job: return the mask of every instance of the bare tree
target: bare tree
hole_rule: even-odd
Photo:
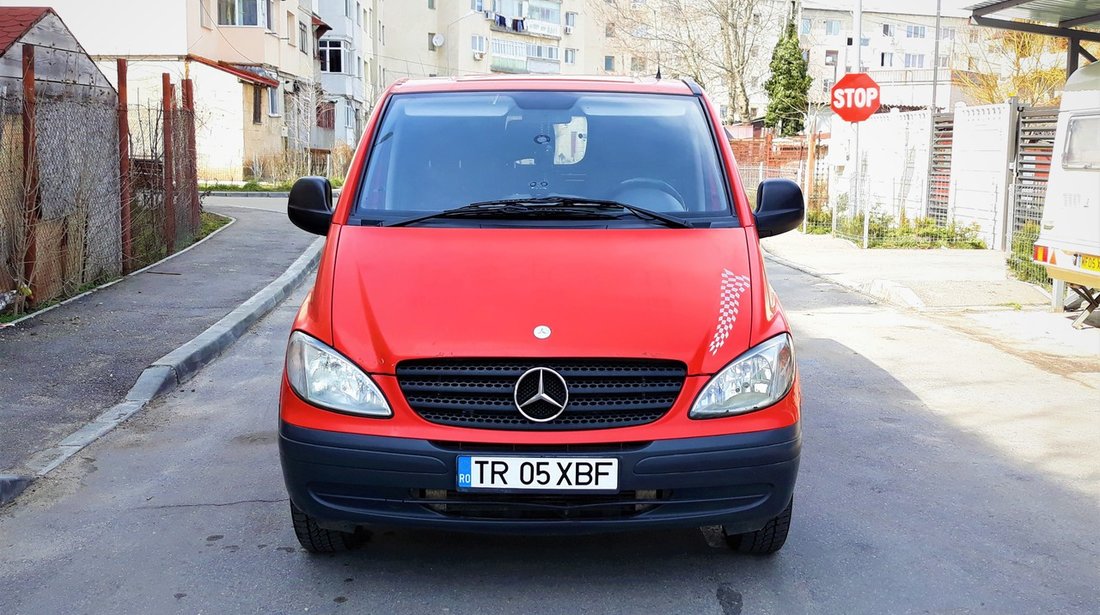
[[[728,109],[726,121],[744,121],[750,119],[750,102],[753,95],[762,91],[771,51],[793,9],[787,0],[650,0],[643,2],[632,0],[591,1],[591,5],[612,31],[613,45],[634,58],[644,58],[647,70],[659,62],[664,75],[690,77],[717,95],[724,96]]]

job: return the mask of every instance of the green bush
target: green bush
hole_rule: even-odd
[[[953,222],[941,226],[934,218],[924,218],[908,219],[903,215],[896,222],[892,215],[885,213],[872,213],[869,221],[868,248],[918,249],[945,248],[970,249],[986,249],[986,245],[979,235],[978,225],[961,226]],[[837,233],[860,244],[863,236],[864,213],[855,216],[838,220]]]

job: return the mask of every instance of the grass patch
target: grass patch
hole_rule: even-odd
[[[243,184],[229,183],[216,183],[200,184],[200,190],[204,192],[289,192],[295,180],[288,180],[276,182],[259,182],[251,180]],[[330,182],[334,188],[341,188],[344,182],[343,178],[330,178]]]
[[[229,223],[231,218],[210,212],[202,211],[200,221],[201,225],[198,233],[194,240],[196,242],[201,240],[208,236],[215,231]]]

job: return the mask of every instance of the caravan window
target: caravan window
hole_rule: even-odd
[[[1063,167],[1070,168],[1100,169],[1100,115],[1074,116],[1069,120],[1066,144],[1063,159]]]

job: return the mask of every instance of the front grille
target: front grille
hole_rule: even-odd
[[[474,493],[449,490],[437,490],[415,489],[411,494],[414,500],[429,509],[447,516],[468,519],[529,520],[625,519],[657,508],[671,498],[672,491],[625,491],[614,494],[514,494]]]
[[[425,420],[439,424],[487,429],[518,430],[576,430],[601,429],[639,425],[655,421],[669,411],[680,393],[686,374],[686,366],[681,362],[660,360],[588,359],[419,359],[400,362],[396,368],[398,383],[409,406]],[[548,422],[532,422],[519,413],[514,402],[514,386],[521,375],[535,367],[551,368],[566,380],[569,391],[568,403],[560,416]]]

